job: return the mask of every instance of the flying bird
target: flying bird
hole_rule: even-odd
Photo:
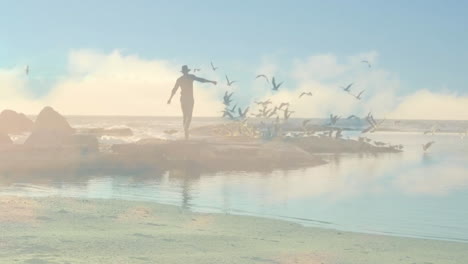
[[[196,72],[198,72],[202,70],[199,68],[194,68],[193,70],[194,74]]]
[[[29,75],[30,70],[29,65],[26,65],[24,70],[26,75]]]
[[[227,117],[229,117],[229,119],[234,119],[234,116],[230,113],[228,109],[224,109],[226,110],[220,111],[223,113],[222,118]]]
[[[271,88],[275,91],[279,91],[278,90],[283,83],[284,82],[281,82],[277,84],[275,78],[276,77],[272,77],[272,82],[273,88]]]
[[[312,92],[302,92],[299,96],[299,98],[303,97],[305,95],[309,96],[313,96]]]
[[[277,114],[278,107],[275,107],[267,116],[267,118],[270,118]]]
[[[260,78],[264,78],[268,84],[270,82],[268,77],[264,74],[260,74],[256,76],[256,79]]]
[[[232,101],[231,96],[232,98],[233,92],[230,93],[230,94],[226,91],[223,98],[223,104],[227,106],[229,106]]]
[[[346,86],[347,87],[342,87],[342,88],[344,91],[349,93],[351,88],[352,87],[354,83],[352,83]]]
[[[232,109],[227,109],[230,111],[228,112],[234,113],[237,106],[237,105],[238,104],[234,105]]]
[[[308,129],[307,127],[308,123],[309,123],[313,120],[309,119],[305,119],[307,120],[303,120],[302,123],[302,129],[305,131],[309,130]]]
[[[431,141],[427,143],[422,145],[423,151],[426,152],[435,142],[433,141]]]
[[[247,117],[247,114],[249,110],[249,107],[245,107],[247,108],[243,111],[242,110],[239,106],[238,110],[239,118],[244,119]]]
[[[284,111],[284,119],[285,121],[289,119],[293,112],[294,114],[294,111],[289,111],[289,110],[287,107]]]
[[[230,81],[227,75],[225,75],[226,81],[227,81],[227,85],[230,86],[237,81]]]
[[[361,131],[361,133],[365,133],[369,132],[371,133],[375,132],[380,125],[385,121],[385,119],[381,120],[378,124],[376,121],[373,116],[371,112],[369,112],[366,118],[366,120],[369,124],[370,126],[367,128]]]
[[[211,67],[213,71],[215,71],[220,67],[215,67],[213,63],[214,62],[209,63],[211,64]]]
[[[330,114],[330,121],[329,125],[335,125],[337,122],[341,117],[337,115]]]
[[[261,106],[265,107],[273,102],[269,99],[265,101],[256,101],[254,102],[258,105],[263,105]]]
[[[346,118],[346,119],[350,120],[351,119],[355,119],[359,120],[360,118],[358,116],[354,115],[351,115]]]
[[[282,102],[279,106],[278,108],[281,110],[283,107],[289,107],[290,105],[290,104],[286,102]]]
[[[364,92],[366,90],[362,90],[357,96],[354,97],[358,100],[361,100],[361,96]]]
[[[361,63],[364,63],[368,65],[368,68],[371,68],[371,65],[369,61],[367,60],[362,60]]]

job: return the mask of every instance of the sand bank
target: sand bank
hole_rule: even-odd
[[[0,263],[33,263],[40,264],[65,263],[184,263],[240,263],[317,264],[416,263],[451,263],[455,264],[468,263],[468,244],[462,243],[361,234],[305,227],[292,223],[254,217],[217,214],[205,214],[195,213],[176,207],[151,203],[108,200],[89,200],[66,198],[34,198],[0,197],[0,231]]]

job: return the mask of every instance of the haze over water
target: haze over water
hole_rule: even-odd
[[[53,196],[151,201],[181,206],[196,211],[251,215],[274,218],[333,229],[447,240],[468,241],[468,228],[465,223],[468,216],[465,204],[468,199],[468,138],[462,139],[458,131],[468,128],[468,121],[404,121],[391,132],[381,132],[368,135],[373,139],[394,144],[404,144],[405,152],[375,155],[365,154],[328,155],[329,164],[317,167],[283,171],[263,172],[238,172],[204,173],[176,170],[167,172],[146,174],[134,173],[122,175],[63,175],[59,177],[43,175],[32,180],[25,179],[0,181],[0,195]],[[129,126],[136,134],[132,137],[103,137],[100,142],[112,144],[138,140],[145,137],[162,136],[165,129],[179,127],[179,118],[80,117],[69,117],[70,122],[76,127],[104,127]],[[436,123],[446,132],[425,136],[422,132]],[[195,120],[194,126],[216,123],[218,119],[203,118]],[[426,154],[422,150],[421,145],[432,140],[436,142]],[[354,137],[357,133],[350,131],[344,135]],[[324,120],[315,120],[317,124]],[[15,137],[20,142],[22,137]]]

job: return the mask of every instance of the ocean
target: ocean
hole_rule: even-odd
[[[394,120],[385,120],[379,132],[365,135],[373,140],[404,146],[403,153],[369,154],[325,154],[329,163],[321,166],[292,170],[278,170],[270,172],[252,172],[238,171],[211,173],[199,173],[191,171],[170,171],[148,175],[126,173],[111,175],[68,175],[62,178],[42,176],[39,180],[29,176],[27,181],[22,179],[5,181],[0,174],[0,195],[41,196],[54,196],[146,201],[175,205],[199,212],[249,215],[286,220],[306,225],[346,231],[468,242],[468,211],[465,207],[468,199],[468,121]],[[166,135],[163,131],[169,129],[181,130],[181,118],[169,117],[91,117],[69,116],[68,120],[75,128],[89,128],[93,127],[116,128],[129,127],[135,134],[129,137],[103,136],[98,139],[104,145],[134,142],[144,138],[157,137],[172,140],[183,137],[180,132],[172,136]],[[357,138],[365,123],[359,120],[343,120],[337,125],[349,129],[344,132],[344,137]],[[224,122],[218,118],[194,118],[193,127]],[[13,135],[14,142],[18,144],[24,141],[27,135]],[[426,153],[422,149],[422,145],[433,140],[434,144]],[[328,120],[312,119],[312,124],[326,124]],[[301,124],[302,119],[292,119],[291,123]]]

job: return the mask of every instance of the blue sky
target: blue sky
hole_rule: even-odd
[[[286,69],[293,60],[316,54],[332,53],[341,58],[362,52],[375,51],[379,53],[378,65],[398,75],[404,92],[409,93],[423,88],[435,91],[445,89],[466,96],[468,84],[468,35],[465,31],[468,27],[468,1],[320,1],[182,1],[96,1],[22,0],[12,1],[0,0],[0,69],[29,64],[36,69],[36,74],[52,79],[64,72],[69,52],[76,49],[90,49],[107,53],[119,48],[125,54],[135,54],[146,59],[162,59],[184,64],[195,65],[213,60],[227,68],[237,64],[248,65],[258,65],[264,57],[273,57]]]

